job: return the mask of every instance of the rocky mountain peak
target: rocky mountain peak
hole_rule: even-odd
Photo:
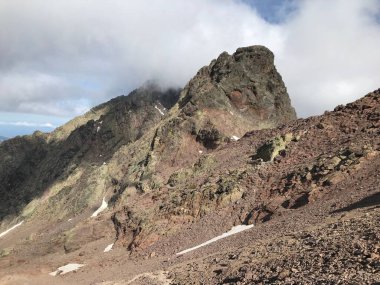
[[[233,55],[229,55],[227,52],[223,52],[216,60],[212,62],[210,66],[211,72],[211,76],[215,82],[219,82],[224,80],[228,80],[229,76],[228,75],[232,73],[236,75],[239,74],[249,78],[255,81],[255,77],[259,74],[264,74],[273,70],[274,66],[274,56],[272,52],[267,48],[263,46],[250,46],[237,49]]]
[[[249,130],[275,127],[280,124],[296,119],[296,113],[292,106],[284,83],[274,64],[274,54],[264,46],[251,46],[238,49],[233,55],[224,52],[208,66],[202,68],[183,90],[179,104],[184,114],[188,116],[193,116],[200,112],[203,118],[208,117],[207,121],[213,125],[226,136],[241,136]]]

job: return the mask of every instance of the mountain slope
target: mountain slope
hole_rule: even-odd
[[[0,149],[4,157],[15,157],[4,163],[5,170],[0,178],[2,185],[1,192],[6,198],[1,207],[1,218],[16,216],[26,204],[36,198],[41,199],[24,209],[24,213],[32,214],[37,204],[44,204],[40,213],[53,219],[75,214],[94,205],[101,195],[110,196],[110,192],[116,192],[110,199],[115,203],[127,186],[136,187],[138,191],[147,191],[165,184],[172,173],[182,167],[191,165],[198,159],[200,149],[206,151],[229,141],[232,136],[241,135],[250,129],[272,126],[295,118],[295,114],[283,83],[273,64],[273,55],[266,47],[256,46],[240,49],[232,57],[224,53],[208,67],[202,68],[181,93],[180,100],[166,116],[167,111],[178,101],[178,90],[161,91],[157,86],[147,85],[125,97],[119,97],[95,108],[83,116],[73,120],[49,134],[36,133],[34,136],[19,138],[20,148],[11,140]],[[22,151],[24,140],[33,142],[34,146]],[[59,205],[62,200],[66,200],[66,205]]]
[[[138,223],[132,226],[131,232],[136,231],[140,222],[146,219],[147,232],[156,231],[149,228],[155,225],[155,210],[149,211],[139,205],[146,200],[140,198],[141,193],[159,189],[168,183],[168,179],[183,167],[189,167],[198,160],[203,152],[212,151],[218,146],[226,143],[249,130],[272,126],[294,119],[295,115],[281,78],[274,66],[274,56],[267,48],[259,46],[238,49],[234,55],[222,54],[208,66],[201,69],[180,94],[175,90],[161,90],[157,86],[149,84],[133,92],[127,97],[119,97],[97,107],[84,115],[73,120],[49,134],[37,133],[5,142],[0,148],[0,155],[5,158],[0,166],[3,170],[0,174],[0,193],[4,198],[0,205],[1,229],[24,219],[50,223],[74,216],[94,208],[104,196],[115,210],[113,218],[116,228],[116,236],[124,239],[128,248],[134,247],[135,236],[131,240],[120,232],[120,226],[125,227],[124,221],[119,222],[120,217],[130,208]],[[67,238],[63,237],[57,246],[69,248]],[[78,239],[81,244],[81,234],[71,233],[70,241]]]
[[[0,153],[5,159],[0,173],[1,193],[7,199],[1,204],[2,232],[25,219],[24,223],[0,240],[3,281],[33,277],[35,284],[61,282],[68,284],[124,284],[133,279],[132,284],[232,284],[239,282],[249,285],[253,282],[289,284],[302,280],[306,284],[313,284],[317,277],[310,275],[323,265],[324,271],[318,273],[326,283],[335,283],[339,280],[371,283],[378,275],[378,223],[369,221],[379,219],[378,207],[380,152],[380,89],[358,100],[320,116],[297,120],[284,85],[273,64],[273,54],[264,47],[255,46],[241,49],[231,56],[225,53],[198,72],[182,91],[160,89],[151,85],[139,89],[126,97],[119,97],[100,107],[101,113],[95,120],[78,119],[80,127],[72,129],[72,122],[59,134],[37,134],[0,144]],[[239,225],[254,225],[253,228],[182,255],[177,253],[205,242]],[[47,275],[64,263],[87,264],[76,274],[68,274],[55,279]],[[311,248],[329,254],[331,245],[340,248],[339,253],[322,261],[307,249]],[[355,264],[348,271],[331,269],[344,258]],[[96,217],[91,216],[104,200],[108,207]],[[353,236],[362,250],[357,251],[346,242]],[[112,252],[102,252],[109,244],[114,244]],[[354,251],[358,259],[350,259],[347,254]],[[363,233],[372,237],[365,239],[356,238]],[[372,259],[363,265],[358,264],[367,257]],[[279,254],[271,252],[274,245]],[[348,217],[341,222],[342,213]],[[102,283],[102,279],[115,281]]]
[[[94,109],[101,111],[96,121],[88,114],[74,120],[50,134],[36,133],[31,136],[18,137],[4,142],[0,147],[0,153],[3,158],[0,167],[0,193],[4,198],[0,205],[0,220],[9,215],[11,217],[20,213],[21,209],[35,198],[40,198],[42,194],[48,203],[51,195],[66,187],[65,198],[69,200],[75,199],[75,205],[71,204],[67,207],[75,206],[71,209],[55,209],[56,215],[51,217],[57,219],[68,213],[74,214],[90,206],[100,194],[91,189],[87,191],[83,184],[91,185],[89,180],[93,180],[95,184],[103,183],[101,178],[94,177],[99,174],[97,166],[108,160],[117,149],[138,139],[152,126],[161,120],[162,115],[154,108],[155,103],[163,108],[170,108],[177,100],[179,94],[178,90],[162,90],[158,87],[150,84],[132,92],[130,96],[121,96]],[[82,178],[81,190],[77,192],[72,177],[78,182]],[[57,184],[61,184],[60,188],[49,193]],[[80,125],[72,131],[72,127],[76,124]],[[64,182],[69,179],[73,182]],[[52,203],[56,203],[53,198]],[[27,212],[31,211],[30,207]]]
[[[250,130],[273,126],[295,119],[296,115],[292,107],[283,82],[274,65],[273,55],[267,48],[259,46],[238,49],[233,55],[222,54],[208,66],[201,69],[193,79],[189,82],[181,93],[178,104],[173,107],[169,114],[152,132],[148,132],[137,144],[126,147],[116,153],[109,165],[109,173],[118,183],[113,200],[117,201],[115,209],[122,208],[113,215],[118,237],[122,236],[128,248],[132,248],[139,244],[138,239],[148,239],[151,234],[156,237],[158,233],[167,230],[161,226],[158,230],[155,220],[159,217],[165,218],[164,209],[158,209],[159,202],[151,206],[149,211],[141,205],[150,202],[139,196],[137,201],[130,197],[131,203],[125,197],[131,195],[129,191],[123,191],[129,187],[136,187],[138,191],[144,193],[171,188],[176,177],[182,175],[181,171],[185,168],[191,168],[200,161],[208,163],[206,155],[222,145],[228,143]],[[129,168],[120,173],[120,165],[126,165],[128,160]],[[131,215],[138,221],[129,222]],[[173,196],[178,192],[176,188],[172,190]],[[144,227],[139,226],[144,220]],[[132,234],[137,230],[139,234]]]
[[[75,274],[62,276],[59,280],[66,284],[127,284],[186,284],[250,284],[254,283],[273,284],[290,284],[301,281],[305,284],[315,284],[317,280],[329,284],[340,282],[346,283],[373,284],[379,280],[379,211],[380,123],[380,89],[361,99],[320,116],[294,121],[277,128],[250,132],[237,142],[229,142],[200,157],[196,163],[171,180],[169,185],[144,193],[133,193],[130,187],[124,191],[129,193],[122,204],[124,208],[112,217],[120,238],[110,253],[99,253],[112,241],[111,226],[104,223],[113,213],[107,212],[92,220],[79,215],[72,221],[61,221],[52,228],[67,227],[70,238],[65,244],[65,251],[59,249],[57,233],[32,230],[39,237],[14,245],[16,250],[0,260],[10,275],[22,277],[32,265],[16,263],[21,258],[34,260],[34,268],[43,272],[34,284],[51,283],[59,279],[49,279],[46,274],[65,263],[73,262],[91,264]],[[175,254],[214,238],[238,224],[254,224],[253,228],[182,255]],[[47,242],[51,247],[46,257],[30,258],[32,244],[33,253]],[[87,231],[91,231],[92,239],[83,237]],[[21,229],[13,234],[21,238]],[[123,244],[133,251],[128,254]],[[3,247],[8,240],[1,240]]]
[[[240,180],[240,185],[248,185],[251,189],[245,192],[245,196],[224,213],[218,212],[223,218],[223,222],[232,225],[242,223],[255,223],[254,229],[237,237],[191,254],[194,261],[180,265],[176,265],[167,270],[174,279],[173,284],[249,284],[257,283],[268,284],[293,284],[297,282],[314,285],[317,281],[325,284],[357,282],[363,284],[375,284],[380,278],[379,232],[380,178],[378,171],[380,164],[380,89],[347,106],[338,106],[335,110],[324,115],[295,122],[277,129],[253,132],[249,133],[233,148],[221,150],[218,159],[219,165],[223,165],[238,153],[242,156],[238,162],[228,164],[228,168],[237,169],[244,167],[247,172],[246,177]],[[257,158],[257,150],[268,144],[268,137],[286,136],[293,137],[286,145],[281,153],[271,162]],[[194,234],[185,233],[195,240],[181,247],[177,250],[193,246],[197,240]],[[203,222],[202,230],[211,226],[210,222]],[[252,170],[243,164],[252,163]],[[201,230],[194,227],[193,231]]]

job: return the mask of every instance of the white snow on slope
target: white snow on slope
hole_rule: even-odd
[[[156,108],[163,117],[165,114],[157,105],[153,106],[155,107],[155,110]]]
[[[104,197],[101,205],[91,216],[91,217],[95,217],[100,213],[105,210],[108,206],[108,204],[105,200],[105,199]]]
[[[85,266],[85,264],[81,264],[71,263],[64,266],[59,267],[56,271],[49,273],[49,275],[54,276],[63,275],[69,272],[74,271],[84,266]]]
[[[235,234],[249,229],[253,227],[253,225],[237,225],[239,226],[232,227],[232,229],[231,230],[205,242],[201,244],[191,248],[187,249],[176,254],[177,255],[181,255],[197,249],[204,246],[208,245],[219,240]]]
[[[104,249],[104,252],[108,252],[112,250],[114,243],[110,244]]]
[[[240,138],[236,136],[232,136],[231,139],[235,141],[238,141]]]
[[[1,233],[0,234],[0,238],[4,236],[11,231],[21,225],[24,221],[21,221],[21,222],[15,225],[9,229]]]

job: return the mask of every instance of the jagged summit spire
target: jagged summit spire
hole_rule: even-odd
[[[203,67],[197,74],[187,85],[181,95],[180,105],[186,114],[190,114],[195,112],[200,109],[216,109],[220,111],[225,111],[240,115],[234,119],[243,119],[245,128],[238,130],[241,134],[251,129],[258,129],[277,126],[278,125],[296,119],[296,114],[294,109],[291,105],[290,99],[287,90],[280,74],[278,73],[274,64],[274,54],[266,47],[257,45],[237,49],[235,53],[230,55],[226,52],[222,53],[207,66]],[[217,118],[213,116],[212,120]]]

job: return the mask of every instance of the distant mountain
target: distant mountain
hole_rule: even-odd
[[[8,139],[7,137],[1,136],[0,137],[0,142]]]

